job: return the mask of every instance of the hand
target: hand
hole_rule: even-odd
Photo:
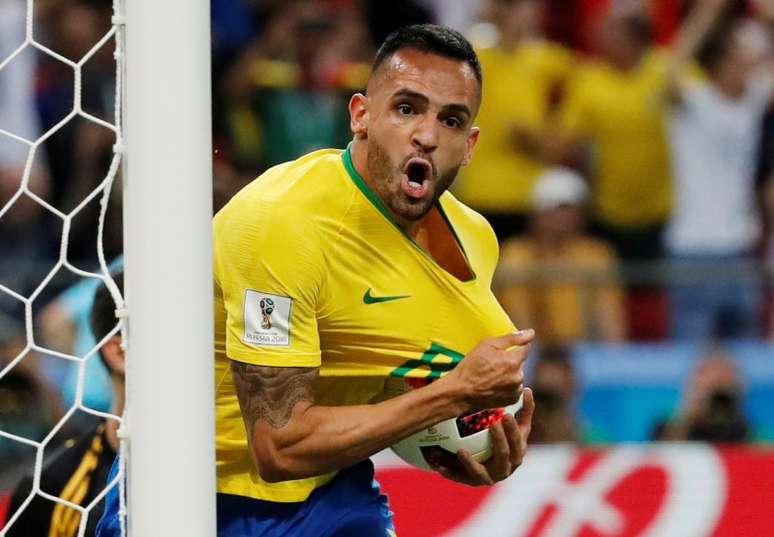
[[[531,430],[532,418],[535,406],[531,389],[524,388],[524,406],[517,414],[517,418],[510,414],[506,414],[501,421],[489,427],[492,445],[492,456],[484,463],[477,462],[470,453],[462,449],[457,452],[457,463],[453,466],[439,466],[435,469],[445,478],[472,486],[492,485],[507,478],[521,465],[527,449],[527,441]]]
[[[451,382],[456,384],[456,389],[461,398],[460,415],[479,410],[502,407],[515,403],[519,398],[524,378],[523,365],[526,360],[530,342],[535,338],[535,330],[528,329],[522,331],[484,340],[468,353],[453,370],[438,382]]]

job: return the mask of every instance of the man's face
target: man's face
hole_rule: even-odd
[[[472,124],[478,108],[480,88],[472,69],[466,62],[403,48],[385,61],[372,76],[359,118],[353,110],[353,129],[357,137],[367,140],[368,154],[367,165],[372,187],[394,215],[404,222],[414,222],[425,216],[440,196],[453,182],[461,166],[469,162],[479,132]]]
[[[583,229],[583,214],[579,206],[571,203],[564,203],[559,206],[538,211],[534,215],[534,222],[537,232],[543,236],[558,237],[563,237],[574,236]]]
[[[597,25],[596,44],[603,56],[617,67],[630,67],[638,63],[646,49],[646,45],[636,38],[626,24],[626,19],[632,15],[629,14],[611,13]]]

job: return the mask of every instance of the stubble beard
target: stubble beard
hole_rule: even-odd
[[[402,165],[406,163],[394,164],[391,160],[384,146],[373,139],[369,137],[367,163],[369,174],[372,179],[375,192],[392,213],[403,219],[413,222],[420,220],[426,215],[435,204],[441,195],[450,187],[457,175],[460,166],[454,167],[439,177],[435,173],[435,167],[431,178],[430,195],[420,200],[409,199],[401,190]]]

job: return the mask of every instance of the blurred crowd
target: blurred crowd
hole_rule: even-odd
[[[482,132],[473,162],[459,177],[453,193],[489,218],[502,244],[496,291],[517,326],[536,328],[542,347],[532,371],[539,407],[534,438],[544,441],[589,439],[574,421],[576,389],[570,355],[576,341],[696,340],[710,345],[676,416],[654,427],[654,438],[707,438],[703,411],[724,408],[730,421],[722,439],[745,439],[747,428],[739,410],[740,389],[730,358],[710,343],[728,338],[774,338],[771,276],[774,259],[774,119],[771,100],[774,89],[774,4],[773,0],[222,0],[212,3],[214,209],[270,166],[320,147],[344,147],[350,138],[347,100],[365,85],[375,48],[391,30],[409,23],[440,22],[464,32],[478,49],[484,72],[484,97],[478,120]],[[97,284],[65,267],[96,271],[100,197],[86,198],[102,184],[113,156],[115,112],[114,41],[101,39],[111,26],[112,3],[108,0],[35,0],[33,31],[37,47],[25,46],[26,1],[0,0],[0,115],[0,372],[11,362],[20,364],[0,380],[0,428],[40,440],[78,396],[78,368],[61,357],[32,349],[30,345],[83,357],[94,345],[85,322]],[[120,265],[122,241],[120,174],[110,196],[101,245],[106,260]],[[98,358],[86,362],[83,405],[104,411],[110,406],[109,378]],[[0,439],[0,461],[28,448]],[[78,79],[63,59],[76,62],[88,55]],[[34,323],[34,338],[25,332],[27,315]],[[75,413],[68,425],[88,419]],[[35,296],[28,309],[19,298]]]

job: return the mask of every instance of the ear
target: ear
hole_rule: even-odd
[[[124,351],[121,346],[121,339],[119,335],[112,336],[101,348],[100,351],[112,374],[123,376],[125,372],[125,356]]]
[[[360,93],[356,93],[351,98],[349,103],[350,123],[351,130],[356,138],[365,139],[367,137],[369,117],[368,104],[368,97]]]
[[[478,127],[473,127],[468,137],[466,144],[465,154],[461,164],[463,166],[468,165],[471,159],[472,159],[473,151],[478,139],[480,130]]]

